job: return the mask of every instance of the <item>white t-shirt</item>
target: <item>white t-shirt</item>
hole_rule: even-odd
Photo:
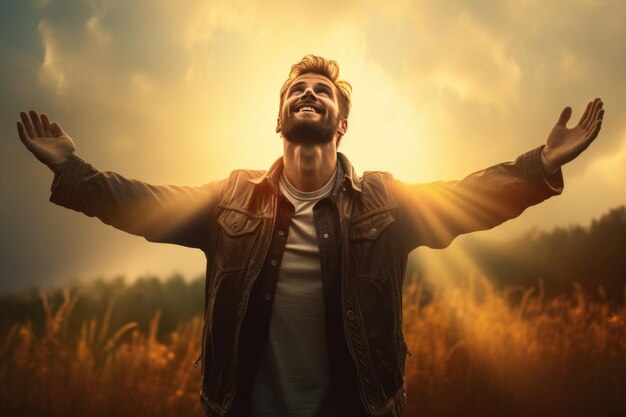
[[[296,416],[300,417],[339,416],[338,411],[330,408],[330,377],[325,320],[325,309],[318,237],[315,229],[313,207],[318,201],[331,193],[337,177],[337,169],[332,178],[319,190],[311,192],[302,192],[294,188],[283,174],[280,180],[280,191],[296,208],[290,225],[285,249],[279,271],[265,352],[260,361],[252,392],[252,416],[257,417]]]

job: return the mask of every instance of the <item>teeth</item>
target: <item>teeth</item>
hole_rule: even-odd
[[[303,106],[305,107],[300,108],[299,112],[307,111],[314,112],[315,112],[315,109],[311,107],[307,106]]]

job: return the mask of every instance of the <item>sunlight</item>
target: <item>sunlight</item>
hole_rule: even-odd
[[[395,177],[410,180],[424,178],[437,162],[432,158],[433,146],[426,134],[429,114],[415,105],[415,97],[410,97],[408,89],[403,89],[401,81],[395,80],[378,66],[372,63],[365,62],[354,79],[349,79],[353,86],[353,106],[348,133],[342,144],[343,150],[354,163],[358,170],[378,170],[391,172]]]
[[[419,257],[428,272],[424,278],[440,298],[450,309],[452,317],[440,319],[449,320],[456,325],[461,338],[459,342],[441,353],[443,362],[447,363],[455,356],[466,357],[473,365],[482,364],[485,371],[499,388],[501,394],[507,396],[509,401],[515,401],[515,391],[528,382],[528,371],[530,364],[537,360],[536,352],[529,351],[528,346],[535,346],[540,342],[536,338],[536,325],[524,317],[524,302],[517,309],[508,305],[508,300],[497,292],[486,273],[459,244],[452,244],[446,251],[422,250]],[[416,349],[421,342],[417,339],[408,341],[409,345]],[[405,324],[406,333],[414,336],[416,331]]]

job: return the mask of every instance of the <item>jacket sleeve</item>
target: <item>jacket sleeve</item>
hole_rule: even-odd
[[[392,190],[398,204],[400,228],[403,232],[401,238],[409,251],[423,245],[433,248],[443,248],[448,246],[456,236],[474,231],[490,229],[521,214],[526,208],[539,203],[552,196],[560,194],[563,189],[563,181],[561,169],[549,177],[544,176],[540,158],[542,146],[520,156],[513,162],[502,163],[474,173],[459,181],[439,182],[428,184],[406,184],[392,178]]]
[[[50,202],[84,213],[91,217],[97,217],[103,222],[116,228],[143,237],[152,242],[171,243],[205,250],[208,242],[210,222],[225,184],[225,180],[210,183],[200,187],[158,186],[126,178],[116,173],[99,171],[76,155],[72,155],[55,176],[51,188]]]

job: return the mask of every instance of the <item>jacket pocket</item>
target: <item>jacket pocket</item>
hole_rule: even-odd
[[[350,254],[355,268],[356,275],[374,280],[383,281],[382,277],[394,268],[396,261],[396,256],[395,219],[390,210],[386,210],[373,213],[364,217],[361,217],[356,221],[350,224],[349,235]]]
[[[232,237],[242,236],[248,234],[253,233],[263,220],[261,218],[253,217],[245,213],[236,210],[226,209],[218,216],[218,222],[226,234]]]
[[[389,211],[382,211],[360,218],[352,223],[350,227],[350,238],[355,240],[358,239],[363,239],[376,240],[385,229],[393,223],[395,222],[395,219]]]
[[[216,252],[216,263],[222,270],[226,270],[236,268],[244,268],[257,237],[263,219],[258,217],[254,217],[241,211],[230,209],[224,209],[219,214],[217,220],[220,229],[218,245]]]

